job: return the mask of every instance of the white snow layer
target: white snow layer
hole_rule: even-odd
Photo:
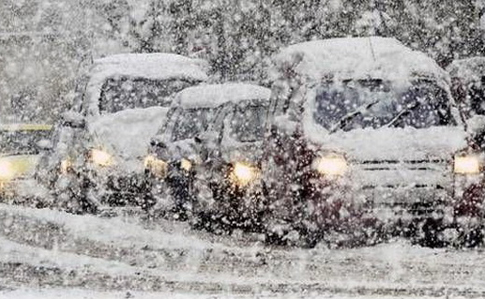
[[[311,250],[276,248],[262,245],[255,241],[241,243],[235,236],[219,238],[166,221],[140,222],[127,216],[108,219],[102,219],[92,216],[79,216],[48,210],[28,209],[16,206],[0,205],[0,268],[4,275],[0,276],[0,298],[57,298],[64,295],[68,298],[166,298],[161,296],[180,298],[213,298],[251,297],[358,298],[445,298],[455,298],[469,294],[475,297],[484,292],[484,258],[480,251],[459,251],[452,249],[431,249],[412,246],[408,242],[397,241],[372,247],[334,250],[321,246]]]
[[[239,83],[227,83],[223,84],[201,85],[187,88],[178,93],[174,101],[179,105],[186,108],[195,107],[208,107],[206,108],[216,107],[222,104],[230,102],[237,102],[245,100],[253,100],[257,99],[261,100],[265,100],[269,99],[271,91],[267,88],[258,85]]]
[[[277,79],[278,72],[282,72],[281,68],[290,69],[302,76],[318,80],[323,79],[358,79],[377,78],[406,83],[412,77],[432,78],[439,81],[448,80],[447,73],[439,67],[435,61],[420,51],[414,51],[393,38],[371,37],[363,38],[339,38],[313,41],[292,45],[282,50],[275,58],[275,64],[278,70],[273,69],[271,72],[273,79]]]
[[[112,154],[116,154],[120,161],[126,161],[138,159],[143,157],[147,154],[150,141],[162,126],[166,119],[168,108],[162,107],[149,107],[151,108],[130,109],[111,114],[99,116],[89,123],[89,129],[95,139],[93,146],[101,149],[106,150]],[[139,167],[143,166],[139,163]]]

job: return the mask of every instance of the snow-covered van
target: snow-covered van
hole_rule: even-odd
[[[222,186],[230,173],[229,165],[243,166],[259,151],[266,115],[270,90],[257,85],[240,83],[226,83],[220,84],[202,85],[188,88],[178,93],[170,110],[166,124],[161,130],[159,135],[153,139],[151,150],[152,157],[146,161],[147,168],[154,194],[166,191],[170,192],[170,197],[156,196],[159,201],[169,197],[176,212],[180,214],[191,212],[194,201],[200,199],[200,190],[194,190],[194,183],[196,179],[204,185],[214,181]]]
[[[208,66],[205,61],[166,53],[154,53],[152,54],[119,54],[96,60],[86,75],[80,79],[71,110],[64,114],[60,125],[55,132],[52,152],[46,155],[38,169],[37,177],[54,190],[57,204],[73,211],[95,211],[102,205],[124,205],[128,203],[137,203],[139,198],[144,196],[143,173],[144,169],[143,162],[147,154],[150,140],[162,125],[174,94],[185,88],[206,81]]]
[[[52,129],[52,125],[45,124],[25,123],[17,124],[0,124],[0,202],[11,201],[19,202],[17,197],[22,197],[27,192],[29,188],[35,188],[33,181],[33,174],[43,148],[48,144],[51,137]]]
[[[276,55],[270,72],[272,87],[268,133],[263,146],[265,152],[260,177],[264,185],[266,204],[262,212],[268,234],[280,238],[301,237],[310,245],[323,238],[338,236],[355,237],[354,240],[367,239],[383,231],[398,234],[419,236],[419,240],[435,244],[441,243],[442,231],[457,223],[456,202],[468,191],[462,184],[481,178],[482,163],[476,155],[468,152],[465,127],[451,96],[448,74],[424,53],[411,50],[392,38],[367,37],[319,40],[289,46]]]

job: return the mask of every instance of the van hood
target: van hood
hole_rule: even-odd
[[[118,162],[127,163],[131,161],[137,161],[142,158],[147,154],[150,141],[153,136],[155,136],[164,123],[167,115],[168,108],[162,107],[152,107],[143,109],[131,109],[122,111],[112,114],[99,116],[88,122],[88,130],[93,138],[93,147],[102,149],[113,155]]]
[[[450,159],[454,153],[468,146],[466,140],[467,135],[464,129],[458,126],[443,126],[423,129],[418,129],[410,127],[404,128],[358,129],[346,132],[340,131],[329,135],[324,128],[305,132],[306,137],[323,151],[339,152],[346,155],[349,159],[359,161],[419,160]]]

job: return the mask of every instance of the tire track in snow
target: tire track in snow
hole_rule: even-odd
[[[364,253],[372,249],[307,251],[267,250],[261,247],[251,248],[233,248],[225,246],[189,247],[173,246],[167,249],[147,242],[144,246],[138,242],[131,244],[110,239],[105,242],[96,238],[91,238],[80,231],[73,230],[65,222],[52,217],[43,217],[41,212],[33,210],[25,211],[21,208],[9,208],[0,206],[0,236],[16,244],[46,250],[55,257],[57,253],[69,253],[76,259],[84,257],[117,263],[138,273],[146,271],[151,273],[114,275],[94,267],[67,269],[56,266],[41,266],[32,264],[27,260],[15,263],[6,261],[0,262],[0,282],[10,285],[55,286],[92,287],[100,290],[125,288],[156,291],[165,290],[230,291],[246,293],[256,290],[265,290],[273,292],[293,292],[309,291],[360,294],[432,295],[449,294],[471,297],[480,297],[485,295],[477,286],[484,285],[480,278],[485,276],[485,263],[459,263],[435,261],[429,264],[407,258],[396,262],[384,260],[378,253],[374,256]],[[159,274],[158,270],[175,274],[184,273],[197,277],[206,277],[228,276],[232,279],[217,281],[181,281]],[[77,216],[59,213],[59,217],[69,219]],[[110,225],[110,220],[100,219],[99,225]],[[251,283],[244,283],[254,277]],[[349,286],[341,286],[349,281]]]

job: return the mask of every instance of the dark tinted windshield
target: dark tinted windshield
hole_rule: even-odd
[[[431,81],[418,81],[406,87],[400,88],[392,86],[389,82],[385,82],[381,80],[360,80],[358,81],[344,81],[339,84],[331,83],[324,84],[317,89],[316,102],[316,108],[314,114],[315,121],[327,129],[333,131],[340,129],[347,131],[358,128],[378,128],[384,126],[400,127],[409,126],[417,128],[424,128],[435,126],[451,125],[455,124],[450,112],[450,103],[445,91]]]
[[[139,78],[134,79],[130,78],[118,78],[120,79],[109,78],[105,83],[102,88],[101,96],[99,104],[100,113],[113,113],[127,109],[140,108],[145,108],[155,106],[166,106],[170,105],[169,96],[193,84],[189,82],[181,80],[154,80]]]
[[[238,106],[235,112],[231,121],[231,137],[236,140],[240,142],[253,142],[258,141],[262,139],[264,135],[264,131],[266,120],[266,112],[267,106],[262,104],[252,104],[254,105],[242,106]]]
[[[30,155],[39,153],[38,142],[46,139],[50,139],[51,135],[51,131],[43,130],[27,130],[25,131],[0,131],[0,155]]]
[[[192,109],[184,109],[177,118],[173,129],[172,136],[172,141],[175,141],[193,138],[199,134],[207,130],[208,126],[213,119],[215,113],[215,109],[207,108],[194,108]]]

